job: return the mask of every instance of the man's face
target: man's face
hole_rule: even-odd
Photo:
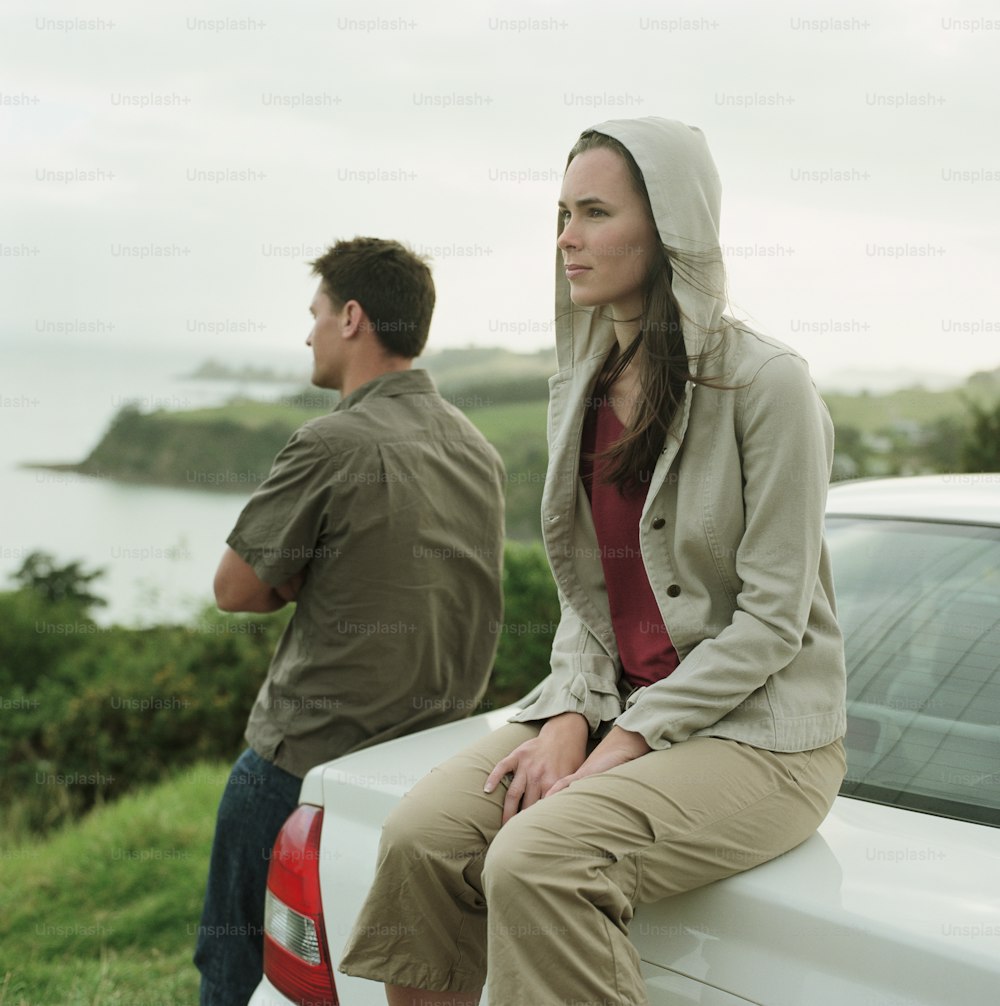
[[[340,390],[343,379],[344,353],[343,324],[344,306],[337,310],[320,282],[309,308],[315,322],[305,343],[312,348],[314,362],[312,382],[317,387]]]

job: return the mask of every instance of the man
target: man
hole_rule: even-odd
[[[314,353],[313,384],[342,393],[333,413],[304,423],[277,457],[269,475],[240,514],[213,582],[217,604],[225,611],[269,612],[297,602],[249,718],[245,736],[249,746],[232,770],[220,806],[195,961],[202,973],[202,1006],[245,1006],[262,975],[263,911],[269,857],[279,829],[297,804],[301,778],[315,765],[365,746],[468,715],[483,693],[494,656],[502,610],[503,467],[495,451],[464,416],[440,397],[426,371],[411,367],[426,341],[436,294],[427,263],[394,241],[358,238],[338,243],[310,265],[320,281],[310,308],[315,323],[306,342]]]

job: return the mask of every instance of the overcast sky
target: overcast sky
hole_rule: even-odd
[[[660,115],[703,127],[723,180],[723,234],[734,313],[804,352],[820,380],[848,368],[957,374],[1000,366],[998,199],[1000,188],[1000,15],[990,2],[882,0],[858,4],[593,2],[486,3],[214,2],[6,2],[0,28],[0,220],[0,331],[9,353],[29,342],[92,344],[95,364],[122,345],[190,347],[193,362],[209,354],[241,364],[303,350],[313,283],[304,262],[337,238],[365,234],[396,237],[433,256],[438,301],[431,346],[502,344],[525,351],[550,345],[556,201],[566,153],[581,130],[606,118]]]

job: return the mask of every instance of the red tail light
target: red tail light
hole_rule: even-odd
[[[310,805],[300,805],[281,829],[275,844],[269,869],[265,910],[264,957],[264,973],[273,986],[300,1006],[337,1006],[338,1002],[327,947],[321,902],[319,875],[319,843],[323,814],[321,809]]]

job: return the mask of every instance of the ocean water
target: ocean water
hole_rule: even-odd
[[[96,444],[116,412],[128,401],[136,401],[145,412],[158,408],[183,409],[218,404],[238,393],[273,399],[302,387],[177,379],[202,362],[197,352],[170,353],[31,343],[4,347],[0,402],[0,589],[12,588],[10,576],[36,548],[52,553],[61,564],[78,559],[87,569],[102,568],[106,574],[92,584],[94,592],[106,598],[109,606],[94,610],[98,622],[140,625],[187,620],[212,597],[211,582],[228,534],[247,495],[132,485],[67,473],[22,468],[24,462],[74,462],[82,460]],[[308,381],[308,369],[303,369],[303,385]]]

